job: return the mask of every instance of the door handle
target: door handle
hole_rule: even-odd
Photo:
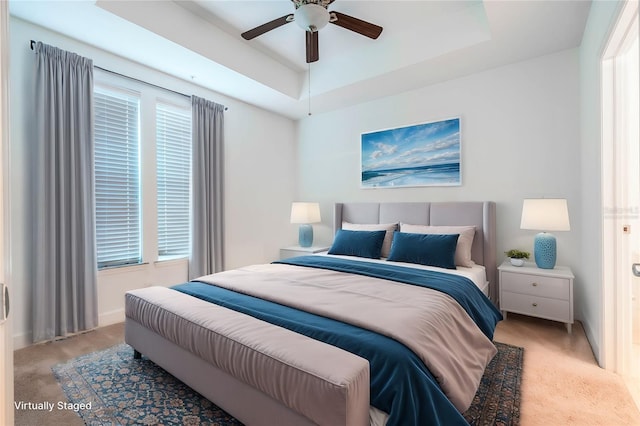
[[[4,322],[8,317],[10,308],[9,299],[9,292],[8,287],[4,284],[0,282],[0,323]]]
[[[639,277],[640,277],[640,263],[635,263],[633,264],[632,265],[632,271],[634,276]]]

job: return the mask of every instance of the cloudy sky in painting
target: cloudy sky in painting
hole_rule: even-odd
[[[430,165],[460,162],[460,127],[459,118],[448,120],[368,133],[362,134],[361,140],[362,148],[362,171],[383,170],[425,166]]]

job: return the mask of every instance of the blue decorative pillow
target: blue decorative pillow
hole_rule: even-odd
[[[369,258],[380,258],[382,245],[385,237],[386,231],[382,230],[378,231],[355,231],[342,229],[337,232],[333,243],[328,253],[329,254],[355,256]]]
[[[455,258],[456,247],[459,234],[420,234],[397,232],[394,235],[390,254],[387,260],[392,261],[414,263],[450,269],[456,269]]]

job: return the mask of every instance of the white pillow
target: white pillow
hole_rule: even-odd
[[[385,230],[386,232],[381,251],[381,257],[388,258],[390,252],[393,234],[398,228],[398,223],[380,224],[355,224],[342,221],[342,229],[346,230],[363,231],[376,231]]]
[[[424,234],[460,234],[457,243],[455,257],[455,263],[459,266],[471,267],[475,264],[471,258],[471,250],[475,233],[475,226],[435,226],[415,225],[400,223],[400,232]]]

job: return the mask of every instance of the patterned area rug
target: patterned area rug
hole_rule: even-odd
[[[464,414],[465,419],[473,426],[515,426],[519,424],[520,414],[520,394],[522,371],[524,348],[495,342],[498,352],[487,367],[471,406]]]
[[[77,405],[77,411],[87,425],[211,425],[226,426],[241,425],[241,423],[147,359],[134,360],[131,346],[121,344],[106,350],[88,354],[51,368],[70,402]],[[519,425],[520,389],[523,355],[523,348],[497,343],[498,352],[486,370],[477,393],[469,410],[464,414],[471,425]]]

